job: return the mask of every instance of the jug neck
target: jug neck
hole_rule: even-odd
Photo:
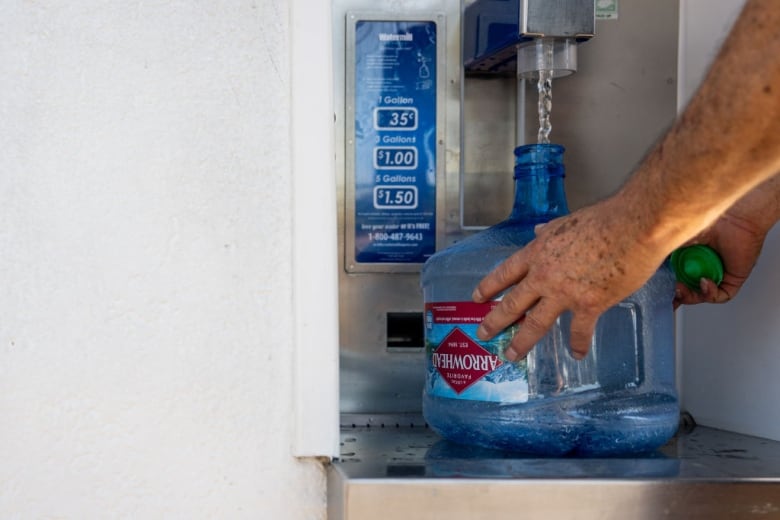
[[[528,144],[515,149],[516,162],[514,171],[515,187],[515,198],[513,208],[508,220],[520,220],[526,222],[544,222],[569,213],[563,184],[564,174],[563,156],[564,148],[556,144]]]

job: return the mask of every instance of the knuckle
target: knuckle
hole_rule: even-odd
[[[507,293],[502,300],[501,305],[504,311],[510,314],[522,314],[525,310],[525,309],[518,294],[519,291],[515,289]]]
[[[540,316],[539,317],[539,313],[532,310],[524,314],[523,326],[531,331],[539,333],[545,331],[550,327],[552,323],[548,320]]]
[[[585,309],[592,309],[601,307],[603,304],[603,300],[602,295],[594,291],[588,291],[583,293],[579,299],[581,308],[582,307]]]
[[[511,341],[510,348],[517,354],[518,358],[524,358],[533,347],[538,340],[537,336],[533,334],[529,334],[527,330],[523,328],[521,328]]]
[[[508,284],[514,281],[517,261],[512,257],[511,257],[499,265],[494,271],[494,275],[497,281],[502,284]]]

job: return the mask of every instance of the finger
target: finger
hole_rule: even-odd
[[[701,296],[702,301],[713,303],[717,303],[719,294],[718,288],[713,281],[705,278],[701,278],[699,284],[699,293]]]
[[[584,358],[588,353],[590,349],[595,328],[599,315],[592,313],[579,312],[573,315],[570,327],[570,341],[571,353],[574,358],[579,360]]]
[[[521,324],[504,354],[511,361],[523,358],[550,329],[553,325],[558,317],[565,309],[554,304],[548,299],[542,299],[526,314]]]
[[[733,299],[739,291],[740,285],[732,283],[729,281],[722,282],[719,286],[710,280],[705,280],[703,283],[707,282],[707,294],[712,296],[706,301],[710,301],[713,303],[725,303]]]
[[[499,293],[524,278],[528,271],[528,266],[525,260],[524,249],[512,255],[481,280],[472,295],[473,300],[477,302],[484,302],[492,298]]]
[[[679,282],[675,288],[675,294],[673,298],[673,309],[675,310],[685,302],[683,300],[684,296],[683,289],[681,288]]]
[[[525,316],[527,311],[537,303],[539,296],[535,291],[528,289],[527,284],[522,281],[506,294],[495,308],[484,318],[477,331],[478,338],[484,340],[488,340],[510,325],[516,322]]]
[[[682,305],[692,305],[706,302],[706,300],[701,292],[691,290],[691,289],[682,283],[678,282],[675,289],[675,295],[673,305],[675,309]]]

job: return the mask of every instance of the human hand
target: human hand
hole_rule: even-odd
[[[691,240],[688,244],[702,244],[710,246],[718,252],[723,262],[724,274],[721,284],[717,285],[710,279],[701,279],[698,290],[692,289],[681,283],[677,283],[674,304],[675,309],[683,304],[714,303],[723,303],[734,298],[750,274],[759,256],[769,228],[765,222],[754,218],[756,207],[752,202],[753,195],[749,194],[739,201],[723,215],[711,226]]]
[[[602,313],[642,286],[654,273],[667,253],[645,246],[640,238],[639,219],[617,219],[619,207],[627,217],[632,211],[613,198],[552,221],[537,230],[537,237],[523,248],[511,256],[483,279],[474,291],[473,298],[476,302],[486,302],[514,284],[513,288],[504,295],[499,305],[486,316],[477,333],[481,340],[489,339],[511,324],[520,321],[520,326],[505,354],[510,361],[524,357],[552,326],[559,315],[567,310],[572,311],[571,336],[572,355],[580,359],[587,354],[597,320]]]

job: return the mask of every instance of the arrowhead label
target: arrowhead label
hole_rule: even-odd
[[[478,381],[487,374],[493,371],[503,364],[500,358],[485,349],[458,328],[456,327],[449,333],[432,354],[432,364],[453,390],[459,394]]]

